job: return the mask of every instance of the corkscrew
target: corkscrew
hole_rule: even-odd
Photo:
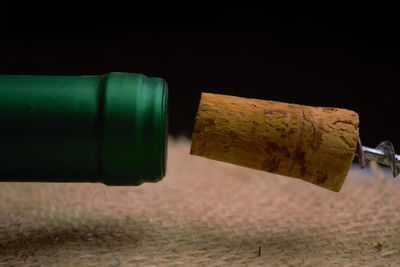
[[[390,167],[392,170],[393,177],[397,177],[400,172],[400,155],[395,154],[395,151],[393,145],[390,141],[384,141],[379,144],[376,148],[363,147],[359,138],[356,151],[356,155],[358,158],[359,163],[362,168],[366,167],[370,161],[374,161],[383,165]]]

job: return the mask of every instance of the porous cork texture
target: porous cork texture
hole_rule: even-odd
[[[191,154],[255,169],[301,179],[333,191],[339,192],[344,182],[354,157],[359,133],[358,127],[359,121],[357,113],[344,109],[308,106],[278,102],[207,93],[203,93],[196,118],[195,127],[192,138]]]

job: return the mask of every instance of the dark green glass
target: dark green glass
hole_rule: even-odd
[[[119,73],[111,73],[106,75],[90,76],[34,76],[0,75],[0,181],[75,182],[100,182],[110,185],[138,185],[144,182],[155,182],[164,177],[166,169],[167,129],[167,84],[163,79],[149,78],[141,74]]]

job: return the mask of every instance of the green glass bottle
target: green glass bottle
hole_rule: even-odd
[[[164,177],[166,169],[167,137],[167,85],[165,81],[157,78],[149,78],[141,74],[121,73],[111,73],[106,75],[90,76],[36,76],[0,75],[0,181],[75,182],[101,182],[108,185],[138,185],[144,182],[155,182]]]

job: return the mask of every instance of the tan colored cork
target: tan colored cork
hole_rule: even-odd
[[[304,180],[339,193],[354,157],[359,134],[358,129],[359,121],[357,113],[349,110],[333,108],[314,107],[270,101],[207,93],[203,93],[201,99],[192,138],[191,154],[197,155],[242,166],[297,178]]]

